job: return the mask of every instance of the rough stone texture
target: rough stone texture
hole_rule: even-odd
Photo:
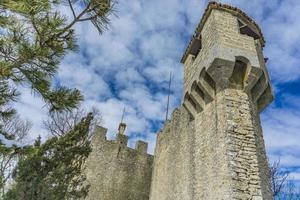
[[[225,124],[222,130],[225,134],[226,156],[228,161],[229,167],[232,191],[232,199],[272,199],[272,191],[271,193],[269,182],[266,182],[268,175],[268,168],[261,128],[259,121],[258,113],[256,106],[245,92],[241,90],[231,89],[227,89],[216,96],[220,96],[220,103],[224,108],[223,112],[219,113],[221,114],[219,122]]]
[[[148,200],[150,188],[152,171],[153,157],[152,155],[147,154],[147,143],[139,141],[136,146],[136,149],[127,148],[127,141],[128,139],[126,135],[118,134],[117,140],[112,141],[106,140],[106,128],[98,127],[94,135],[92,142],[92,146],[93,150],[86,163],[86,171],[87,181],[90,185],[90,191],[87,199],[92,200]]]
[[[269,180],[269,172],[259,115],[260,111],[264,109],[273,99],[270,83],[262,51],[261,39],[250,31],[249,35],[241,34],[239,20],[244,20],[239,15],[225,9],[213,9],[206,11],[209,13],[203,26],[189,46],[191,54],[187,54],[185,62],[183,106],[176,110],[171,119],[159,133],[156,147],[150,196],[150,200],[230,200],[234,199],[269,200],[273,198]],[[197,54],[195,48],[199,48]],[[201,45],[198,44],[201,38]]]
[[[226,200],[239,199],[272,199],[272,194],[268,180],[268,168],[259,118],[257,114],[256,106],[249,97],[243,90],[231,89],[226,89],[216,94],[214,101],[208,104],[203,111],[196,115],[193,121],[183,107],[176,110],[171,119],[160,132],[157,139],[157,144],[155,152],[154,168],[151,187],[150,200],[217,200],[222,199]]]
[[[238,21],[238,17],[233,15],[232,13],[226,12],[221,10],[213,9],[210,15],[207,19],[205,24],[200,34],[201,34],[202,47],[196,58],[194,55],[189,55],[185,61],[184,66],[185,67],[184,74],[184,93],[188,92],[192,85],[194,80],[198,80],[201,72],[204,68],[214,68],[214,62],[216,62],[216,58],[224,60],[231,63],[231,65],[228,70],[231,70],[232,66],[235,62],[237,57],[242,57],[246,58],[249,62],[251,66],[264,69],[264,64],[261,63],[260,58],[257,54],[262,54],[261,44],[260,44],[259,40],[253,40],[255,39],[246,35],[240,34],[239,30]]]
[[[259,114],[273,99],[273,95],[267,70],[265,64],[262,48],[265,42],[258,26],[239,10],[220,4],[210,3],[202,20],[183,58],[184,66],[184,92],[182,105],[174,111],[170,120],[166,122],[164,126],[158,134],[154,158],[146,153],[148,144],[139,141],[135,150],[127,148],[127,137],[119,133],[116,141],[109,141],[105,139],[106,129],[99,128],[93,141],[93,150],[87,162],[86,168],[88,181],[91,185],[89,199],[112,200],[237,200],[272,200],[272,193],[269,178],[269,172]]]
[[[195,166],[194,161],[193,144],[195,140],[194,137],[194,124],[189,122],[190,117],[183,107],[175,110],[170,121],[167,122],[164,127],[158,135],[155,152],[154,170],[153,172],[151,188],[150,199],[155,200],[193,199],[194,199],[194,185],[192,181],[194,176],[194,171],[193,167]]]

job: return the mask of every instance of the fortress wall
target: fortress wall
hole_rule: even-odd
[[[193,38],[184,57],[184,92],[182,105],[173,112],[171,119],[166,122],[163,129],[158,133],[154,159],[147,152],[147,143],[139,142],[135,150],[127,147],[128,137],[119,133],[117,140],[111,141],[106,140],[106,129],[99,127],[93,139],[93,151],[88,159],[86,169],[88,181],[91,185],[89,199],[94,200],[226,200],[248,199],[255,200],[272,200],[272,193],[269,181],[269,172],[259,115],[259,112],[271,102],[273,98],[261,45],[264,41],[262,34],[258,33],[253,22],[246,19],[245,23],[237,20],[243,20],[247,17],[236,9],[214,3],[209,4],[216,8],[208,9],[205,19]]]
[[[250,107],[253,112],[252,121],[253,126],[254,124],[254,128],[255,134],[254,132],[255,138],[255,142],[257,146],[256,151],[257,158],[258,162],[259,173],[260,179],[259,183],[261,187],[263,199],[273,199],[271,188],[270,176],[270,172],[268,160],[266,152],[264,139],[263,136],[263,132],[260,119],[259,112],[256,105],[250,104]]]
[[[188,163],[185,159],[186,164],[193,164],[189,173],[193,174],[193,179],[188,183],[193,185],[193,199],[202,200],[214,200],[221,199],[225,200],[236,199],[268,200],[273,198],[269,181],[269,172],[260,121],[259,112],[267,106],[273,99],[271,88],[262,50],[264,40],[260,30],[251,19],[247,19],[247,16],[237,9],[215,3],[211,3],[199,25],[183,57],[184,67],[184,86],[183,105],[192,116],[190,124],[194,124],[194,134],[182,129],[181,134],[186,134],[195,139],[185,144],[190,147],[192,161]],[[154,200],[165,200],[164,196],[157,196]]]
[[[196,176],[194,177],[195,181],[195,199],[208,200],[216,200],[218,199],[229,200],[233,199],[231,195],[231,186],[230,172],[228,168],[228,160],[226,156],[227,147],[226,144],[226,132],[224,132],[226,120],[224,114],[223,96],[221,94],[217,94],[214,101],[206,105],[205,109],[202,112],[195,116],[195,148],[194,152],[195,166],[195,172]]]
[[[241,90],[228,89],[224,91],[224,104],[226,109],[225,116],[227,120],[226,126],[224,130],[227,135],[227,141],[228,147],[227,152],[227,156],[230,160],[229,165],[231,173],[233,193],[235,198],[260,200],[265,199],[267,200],[272,199],[272,193],[270,189],[268,165],[267,162],[261,126],[259,122],[260,121],[256,105],[245,92]]]
[[[98,127],[92,140],[92,147],[93,149],[86,163],[86,168],[87,182],[91,185],[88,197],[89,200],[149,200],[149,195],[152,171],[153,157],[152,155],[147,154],[147,143],[139,141],[136,146],[136,149],[127,148],[127,141],[128,139],[126,135],[118,134],[117,140],[106,140],[106,129],[102,127]]]
[[[193,200],[194,198],[193,177],[195,176],[193,173],[194,161],[193,156],[194,130],[193,123],[189,123],[189,116],[183,107],[174,110],[171,120],[166,123],[163,129],[159,132],[155,152],[154,165],[151,188],[150,197],[151,200]]]
[[[249,97],[243,90],[233,89],[225,89],[216,94],[214,101],[206,105],[205,109],[194,117],[196,118],[191,122],[183,106],[174,111],[172,118],[159,133],[156,146],[151,189],[150,196],[150,200],[216,200],[221,199],[225,200],[240,199],[271,200],[273,196],[269,186],[268,177],[268,169],[262,132],[258,116],[258,112],[256,106]]]
[[[155,152],[154,167],[150,196],[150,200],[208,200],[225,199],[231,200],[232,196],[231,187],[232,181],[226,155],[227,147],[225,143],[226,139],[226,135],[225,128],[226,124],[225,115],[225,108],[223,104],[224,97],[220,94],[215,101],[207,105],[203,111],[196,116],[194,120],[190,121],[190,119],[185,108],[181,107],[174,111],[171,119],[159,133]]]
[[[195,199],[205,199],[209,200],[222,199],[253,199],[257,200],[268,199],[272,199],[272,193],[269,189],[268,176],[268,168],[261,127],[259,123],[258,113],[255,105],[249,97],[243,90],[231,89],[225,89],[217,94],[214,101],[209,104],[202,113],[198,114],[195,119],[196,142],[195,145],[196,148],[194,157],[196,162],[195,173],[197,174],[195,188]]]

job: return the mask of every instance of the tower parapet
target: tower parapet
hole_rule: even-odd
[[[271,86],[263,54],[264,38],[258,25],[243,12],[236,8],[227,5],[211,2],[208,6],[181,61],[184,65],[184,92],[182,105],[173,112],[171,119],[167,121],[158,134],[154,157],[147,153],[147,143],[140,141],[136,143],[135,150],[127,147],[128,137],[124,134],[126,126],[122,118],[116,140],[106,140],[107,129],[98,126],[92,140],[92,151],[86,163],[86,169],[87,179],[91,186],[88,199],[117,200],[215,200],[249,199],[254,200],[272,200],[272,192],[269,180],[269,171],[259,114],[273,99]]]
[[[184,65],[184,89],[183,104],[194,118],[196,113],[201,112],[206,104],[212,101],[216,93],[227,88],[243,89],[257,105],[259,111],[263,110],[273,99],[272,91],[262,51],[262,47],[266,44],[264,38],[258,25],[242,11],[236,8],[227,5],[211,2],[208,6],[181,60]]]
[[[269,171],[259,114],[273,99],[272,90],[263,55],[264,38],[258,25],[243,12],[236,8],[227,5],[210,2],[181,61],[184,65],[184,89],[182,106],[175,110],[171,119],[159,133],[155,151],[154,168],[151,187],[150,200],[179,200],[183,199],[188,200],[222,200],[243,199],[272,200],[272,192],[269,180]]]

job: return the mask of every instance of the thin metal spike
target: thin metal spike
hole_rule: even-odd
[[[121,120],[121,124],[122,124],[124,119],[125,113],[125,105],[124,107]]]
[[[169,84],[168,93],[167,104],[166,117],[165,121],[169,120],[168,119],[169,105],[170,98],[171,88],[172,75],[172,71],[170,71],[170,75]]]

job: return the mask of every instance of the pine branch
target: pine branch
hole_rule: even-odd
[[[68,0],[69,5],[73,15],[73,16],[75,20],[76,16],[73,6],[71,2],[71,0]]]

